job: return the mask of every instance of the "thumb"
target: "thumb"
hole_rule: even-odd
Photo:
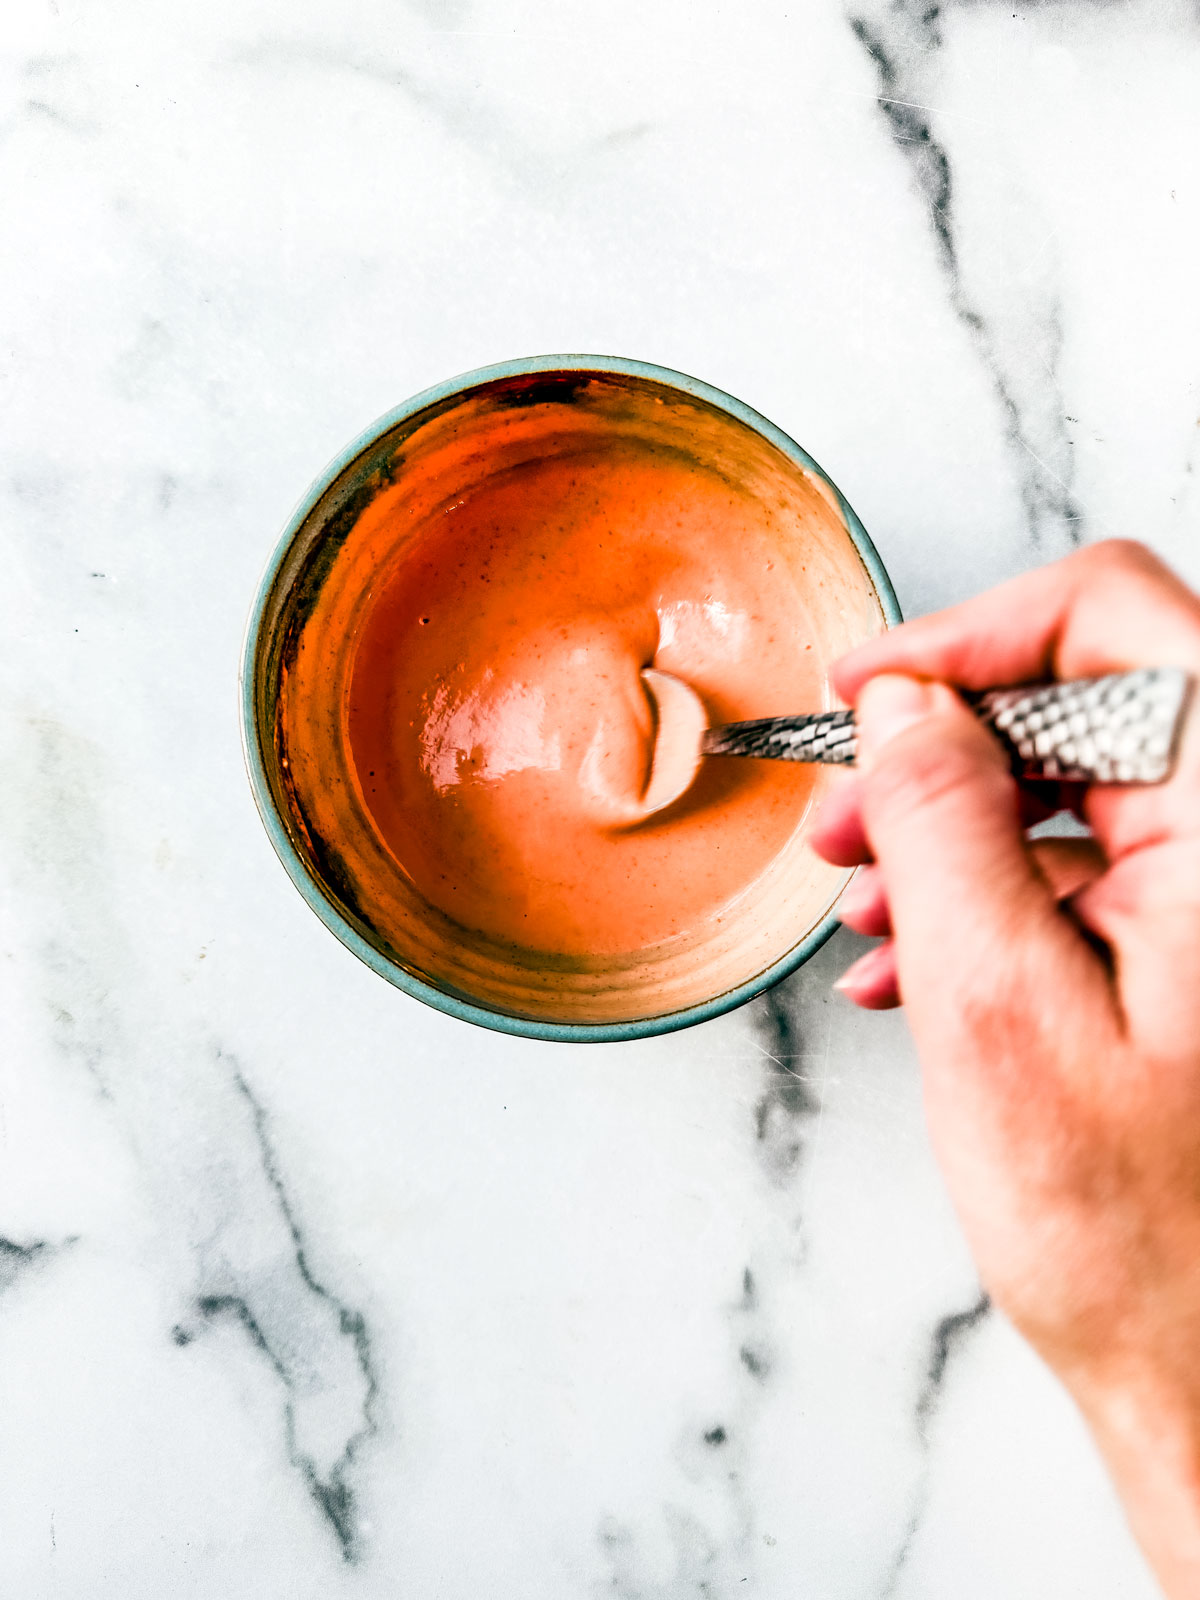
[[[917,1026],[926,1009],[937,1015],[943,1027],[968,1003],[971,1016],[987,1015],[1003,993],[1010,1008],[1022,972],[1032,980],[1041,963],[1083,943],[1057,911],[1052,891],[1039,873],[1026,846],[1019,816],[1017,788],[1000,746],[949,688],[900,676],[883,675],[866,682],[857,700],[860,797],[865,831],[884,878],[896,943],[901,992]]]

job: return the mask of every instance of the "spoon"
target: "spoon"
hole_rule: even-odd
[[[1191,681],[1183,670],[1163,666],[1093,678],[964,694],[964,699],[1004,745],[1017,775],[1028,780],[1144,784],[1163,782],[1172,770],[1181,719]],[[642,800],[643,815],[651,815],[678,800],[691,785],[705,756],[738,756],[829,764],[853,764],[857,752],[854,710],[842,709],[732,723],[709,729],[703,702],[687,682],[657,669],[646,668],[641,675],[655,712],[656,727],[650,774]]]

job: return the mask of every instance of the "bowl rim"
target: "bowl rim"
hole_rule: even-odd
[[[658,1016],[608,1023],[552,1022],[509,1015],[443,991],[410,974],[364,939],[330,900],[301,857],[274,803],[259,735],[254,677],[266,608],[294,540],[320,498],[388,431],[430,406],[505,378],[552,372],[596,372],[645,379],[685,393],[738,420],[777,447],[793,463],[820,476],[834,494],[851,539],[875,589],[889,628],[903,619],[890,578],[862,522],[827,473],[800,445],[755,409],[709,383],[672,369],[636,359],[588,354],[566,354],[518,358],[486,366],[451,377],[407,399],[377,419],[345,446],[310,486],[289,517],[257,586],[246,629],[240,671],[241,731],[244,758],[256,807],[277,857],[311,910],[337,939],[375,973],[411,997],[461,1021],[510,1035],[559,1043],[619,1043],[671,1033],[723,1015],[762,994],[802,965],[828,940],[839,924],[834,907],[785,955],[751,979],[698,1004]]]

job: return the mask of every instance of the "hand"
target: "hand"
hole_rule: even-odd
[[[1137,1534],[1170,1595],[1200,1597],[1200,715],[1192,704],[1173,778],[1154,788],[1096,787],[1069,795],[1094,838],[1028,843],[1024,827],[1040,806],[1017,789],[998,745],[947,685],[971,689],[1161,665],[1181,666],[1200,679],[1200,601],[1140,545],[1112,543],[1092,547],[953,609],[898,628],[840,662],[834,681],[859,714],[860,767],[825,804],[812,841],[829,861],[865,865],[846,895],[843,919],[861,932],[891,936],[849,970],[839,986],[861,1006],[904,1003],[921,1059],[930,1133],[986,1287],[1074,1393],[1111,1467]]]

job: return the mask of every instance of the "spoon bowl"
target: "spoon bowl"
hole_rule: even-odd
[[[649,775],[641,800],[639,820],[644,820],[671,805],[689,789],[699,769],[708,722],[704,704],[694,689],[682,679],[657,669],[647,668],[640,674],[654,712],[654,739]]]

